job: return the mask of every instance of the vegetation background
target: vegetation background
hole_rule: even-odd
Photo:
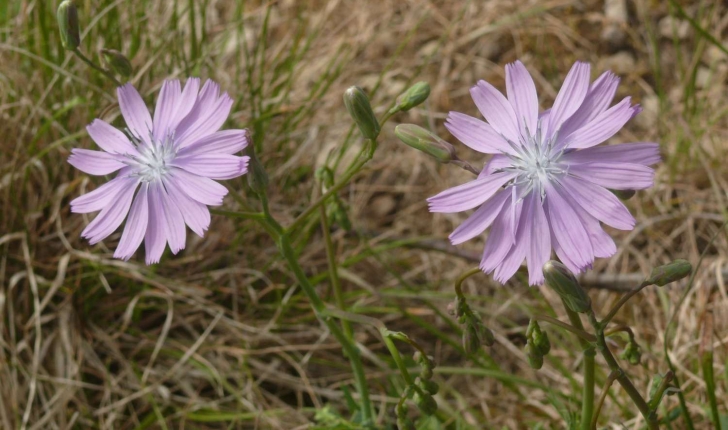
[[[681,257],[695,263],[706,253],[694,281],[647,289],[619,313],[616,322],[632,326],[644,353],[641,365],[623,364],[643,393],[657,373],[667,372],[666,352],[680,379],[694,428],[712,428],[707,395],[715,392],[725,429],[728,374],[728,295],[724,278],[728,241],[724,233],[708,244],[728,218],[727,120],[728,8],[718,1],[593,0],[383,1],[321,0],[237,1],[231,0],[79,1],[83,51],[95,59],[100,48],[121,49],[136,67],[132,81],[151,105],[163,79],[196,76],[217,80],[237,101],[226,127],[249,128],[269,174],[272,213],[286,225],[321,191],[314,169],[354,155],[362,143],[343,107],[342,92],[351,84],[366,88],[380,116],[410,83],[424,79],[433,89],[427,103],[386,123],[375,158],[340,196],[349,209],[350,231],[334,224],[332,236],[349,311],[371,317],[416,339],[435,359],[439,412],[429,419],[410,409],[420,428],[563,428],[564,417],[579,412],[580,353],[576,339],[546,326],[554,346],[541,371],[530,370],[523,353],[528,316],[538,313],[564,317],[556,296],[545,288],[529,288],[522,273],[503,287],[484,274],[472,277],[464,284],[470,301],[496,335],[497,343],[474,357],[464,355],[459,324],[446,312],[455,279],[478,261],[483,238],[452,248],[445,238],[465,215],[428,214],[425,198],[467,179],[468,173],[437,162],[400,144],[393,135],[393,126],[404,121],[426,125],[456,145],[460,157],[480,166],[485,160],[451,138],[442,125],[450,109],[477,115],[467,90],[480,78],[504,89],[504,64],[521,58],[535,78],[543,106],[549,105],[574,60],[591,61],[594,76],[609,68],[623,78],[617,97],[630,95],[645,108],[613,141],[659,141],[664,155],[654,186],[626,203],[639,220],[634,232],[614,232],[619,252],[583,276],[597,311],[602,313],[654,266]],[[204,240],[190,234],[187,249],[148,268],[140,257],[124,262],[110,258],[119,234],[92,248],[78,235],[90,218],[69,212],[68,201],[101,183],[66,164],[71,147],[94,148],[83,127],[98,116],[122,126],[112,85],[61,47],[55,21],[56,0],[8,0],[0,2],[0,428],[59,429],[225,428],[248,429],[345,428],[353,395],[351,371],[340,347],[318,321],[264,231],[252,222],[216,216]],[[394,425],[393,407],[404,387],[374,325],[355,324],[380,424]],[[332,301],[321,223],[315,216],[295,234],[301,261],[322,295]],[[607,399],[600,424],[608,428],[641,428],[642,419],[617,384]],[[231,182],[225,209],[257,204],[244,179]],[[671,429],[689,428],[673,395],[659,409]],[[706,377],[700,362],[713,351],[714,377]],[[598,392],[607,375],[601,366],[597,374]],[[627,339],[615,338],[611,348],[619,352]],[[408,345],[399,349],[414,367]]]

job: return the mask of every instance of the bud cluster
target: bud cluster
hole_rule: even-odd
[[[457,317],[458,322],[463,325],[462,345],[467,355],[475,354],[483,345],[490,347],[495,343],[495,338],[493,332],[487,327],[483,323],[479,315],[471,309],[464,296],[458,296],[455,301],[448,306],[448,312]]]
[[[527,341],[524,351],[527,357],[529,365],[534,369],[540,369],[543,364],[543,357],[550,352],[551,346],[547,333],[543,332],[536,320],[531,320],[526,333]]]
[[[631,336],[627,345],[619,357],[626,360],[631,364],[636,365],[640,364],[642,352],[640,347]]]

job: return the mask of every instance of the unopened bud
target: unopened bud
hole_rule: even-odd
[[[412,86],[404,93],[400,96],[394,109],[398,111],[406,111],[424,102],[428,97],[430,93],[430,87],[428,83],[424,82],[418,82]]]
[[[428,393],[432,395],[436,395],[438,393],[439,389],[439,385],[435,381],[422,379],[420,378],[418,381],[421,388],[428,392]]]
[[[453,160],[457,159],[453,146],[427,130],[414,124],[402,124],[395,127],[395,135],[404,143],[413,148],[423,152],[433,157],[442,163],[447,163]]]
[[[636,190],[611,190],[614,195],[616,196],[620,199],[625,201],[630,199],[631,198],[636,194]]]
[[[480,340],[483,345],[489,347],[495,344],[495,337],[493,333],[490,329],[480,322],[477,323],[478,335]]]
[[[554,290],[559,295],[570,310],[581,313],[585,312],[591,308],[591,301],[588,295],[579,284],[575,277],[566,266],[559,262],[551,260],[544,264],[543,269],[544,276],[546,280],[546,284]]]
[[[436,402],[433,397],[429,393],[418,390],[414,395],[413,400],[415,404],[421,412],[427,415],[431,415],[435,413],[438,407]]]
[[[416,428],[413,422],[408,417],[404,416],[398,416],[396,421],[397,427],[400,430],[416,430]]]
[[[667,284],[689,276],[692,270],[692,265],[687,261],[682,259],[678,259],[666,265],[660,266],[652,270],[650,276],[645,282],[649,284],[661,287]]]
[[[543,366],[543,356],[538,349],[532,342],[529,338],[526,345],[524,350],[530,367],[537,370]]]
[[[362,89],[356,86],[352,86],[345,92],[343,97],[346,108],[352,118],[355,122],[365,138],[375,140],[379,134],[380,130],[380,126],[371,107],[369,99]]]
[[[57,13],[57,19],[62,45],[65,49],[73,51],[79,47],[80,43],[80,34],[78,16],[78,11],[74,0],[65,0],[58,6]]]
[[[641,350],[638,344],[634,342],[630,341],[627,345],[625,349],[620,356],[622,358],[627,360],[630,364],[635,365],[640,364],[641,360]]]
[[[463,337],[462,341],[465,352],[469,355],[476,353],[480,349],[481,343],[478,333],[477,329],[473,324],[468,324],[463,331]]]
[[[252,144],[248,148],[247,154],[250,156],[248,167],[247,179],[250,187],[256,194],[259,194],[266,191],[268,184],[268,176],[254,150]]]
[[[111,49],[101,49],[100,51],[103,58],[108,67],[114,72],[123,77],[126,78],[130,77],[133,71],[132,66],[128,59],[119,51]]]
[[[456,314],[456,303],[454,302],[449,302],[446,309],[448,314],[452,316],[455,316]]]
[[[534,332],[533,338],[533,344],[538,350],[540,354],[545,356],[550,352],[551,346],[547,333],[543,332],[539,330],[540,331]]]

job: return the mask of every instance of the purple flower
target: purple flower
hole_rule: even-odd
[[[532,78],[522,63],[518,61],[506,66],[507,99],[496,88],[484,81],[471,88],[472,98],[488,123],[461,113],[451,112],[445,125],[452,134],[470,148],[493,156],[476,180],[447,190],[428,199],[431,212],[451,213],[479,208],[449,236],[452,244],[459,244],[480,234],[492,225],[480,266],[485,273],[494,272],[495,279],[502,283],[511,278],[525,258],[531,285],[543,284],[542,266],[550,257],[552,248],[564,264],[577,274],[591,267],[595,257],[609,257],[616,252],[615,243],[602,228],[600,222],[620,230],[631,230],[636,222],[628,210],[608,189],[644,189],[653,185],[654,171],[649,166],[660,160],[658,144],[645,142],[595,147],[617,133],[640,109],[638,105],[631,105],[629,96],[610,108],[619,80],[613,73],[606,72],[590,85],[590,65],[578,61],[571,69],[551,108],[539,114],[537,92]]]
[[[248,145],[247,130],[218,130],[227,118],[233,103],[227,93],[220,94],[219,84],[209,80],[200,88],[200,79],[190,77],[182,90],[179,80],[167,80],[162,86],[153,119],[136,89],[130,84],[119,87],[117,91],[121,112],[127,125],[125,134],[98,118],[87,126],[88,133],[103,151],[73,149],[68,162],[83,172],[93,175],[106,175],[118,171],[114,179],[71,202],[71,211],[77,213],[100,212],[81,233],[92,245],[111,235],[129,214],[114,257],[129,260],[144,239],[147,265],[159,262],[167,243],[175,254],[186,246],[186,225],[202,238],[210,223],[209,206],[221,205],[228,189],[214,181],[234,178],[246,173],[249,156],[233,156]]]

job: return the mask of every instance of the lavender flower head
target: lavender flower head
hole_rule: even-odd
[[[234,178],[246,173],[249,156],[233,156],[248,145],[247,130],[218,130],[228,117],[233,101],[226,93],[221,94],[218,84],[209,80],[200,88],[200,79],[190,77],[183,88],[178,80],[167,80],[162,86],[153,119],[136,89],[130,84],[119,87],[117,91],[121,112],[127,124],[126,134],[98,118],[86,127],[89,135],[103,151],[73,149],[68,162],[83,172],[93,175],[106,175],[119,171],[114,179],[71,202],[71,211],[77,213],[100,212],[81,233],[92,245],[109,236],[128,218],[114,257],[129,260],[144,239],[147,265],[159,262],[167,242],[174,254],[185,248],[187,226],[202,238],[210,223],[210,213],[207,206],[221,205],[228,189],[214,181]]]
[[[608,189],[644,189],[653,185],[654,171],[649,166],[660,160],[658,143],[640,142],[596,147],[617,133],[640,109],[638,105],[631,105],[629,96],[610,108],[619,82],[614,74],[606,72],[590,84],[590,64],[578,62],[571,68],[551,108],[540,113],[535,85],[524,65],[518,61],[506,66],[507,99],[493,85],[481,80],[470,91],[475,104],[488,123],[458,112],[451,112],[445,125],[454,136],[470,148],[485,154],[495,154],[474,181],[447,190],[428,199],[431,212],[454,213],[479,208],[450,235],[452,244],[460,244],[480,234],[492,225],[479,267],[503,284],[511,278],[525,259],[531,285],[543,284],[542,265],[550,259],[552,248],[563,263],[575,273],[591,268],[595,257],[606,258],[617,252],[614,241],[602,228],[600,222],[620,230],[631,230],[636,222],[628,210]]]

